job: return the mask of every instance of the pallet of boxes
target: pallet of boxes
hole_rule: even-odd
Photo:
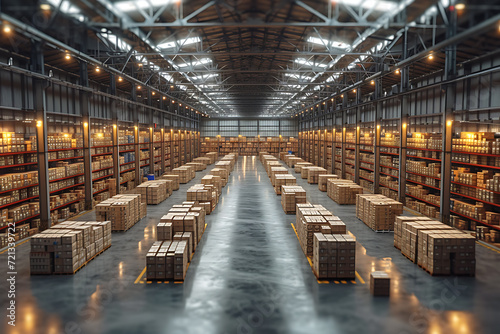
[[[111,227],[112,231],[127,231],[139,221],[147,215],[147,204],[142,201],[142,196],[139,194],[124,194],[122,195],[117,195],[96,205],[95,209],[96,213],[96,220],[101,221],[111,221]]]
[[[269,175],[271,182],[271,183],[274,188],[275,184],[276,176],[279,175],[288,174],[288,170],[284,167],[271,167],[270,170],[270,175]]]
[[[213,162],[211,158],[207,157],[198,157],[193,159],[193,162],[200,163],[201,163],[207,166],[212,164],[215,163],[215,159]]]
[[[207,168],[207,164],[203,162],[199,162],[199,161],[196,162],[192,161],[194,162],[189,162],[184,165],[187,166],[192,166],[195,170],[196,171],[202,171],[206,169]]]
[[[178,175],[179,177],[179,183],[184,184],[188,183],[190,181],[195,178],[195,169],[193,166],[189,166],[183,165],[183,166],[176,168],[172,169],[171,174]]]
[[[340,179],[329,179],[327,182],[327,193],[330,198],[338,204],[347,205],[352,205],[356,204],[356,194],[363,194],[363,188],[350,180]]]
[[[224,168],[213,168],[210,172],[209,174],[212,175],[220,177],[221,186],[224,187],[225,187],[228,181],[229,177],[229,173],[228,169]]]
[[[31,238],[30,265],[30,271],[31,275],[66,274],[74,274],[86,264],[111,246],[111,221],[100,222],[66,221],[35,235]]]
[[[356,217],[358,218],[374,231],[394,231],[394,222],[397,216],[402,215],[403,211],[403,204],[385,196],[378,194],[358,194],[356,197]]]
[[[146,276],[148,280],[176,280],[180,281],[185,279],[189,264],[205,229],[205,211],[203,207],[199,206],[197,202],[183,202],[183,205],[174,205],[167,214],[163,216],[157,226],[157,242],[154,243],[146,255]]]
[[[179,175],[173,174],[163,174],[160,178],[160,180],[166,180],[171,181],[170,183],[170,187],[172,191],[174,191],[179,190],[180,186],[180,179]]]
[[[332,174],[320,174],[318,177],[318,189],[321,191],[326,192],[327,190],[327,181],[330,179],[338,179],[338,175]]]
[[[275,181],[274,188],[277,195],[281,195],[282,193],[282,186],[289,186],[296,185],[296,179],[293,175],[289,174],[277,174],[275,177]]]
[[[209,152],[205,154],[205,157],[210,159],[210,163],[208,164],[213,164],[217,161],[218,157],[219,156],[217,152]]]
[[[310,184],[318,184],[319,182],[319,178],[321,175],[325,175],[327,174],[327,170],[321,167],[309,167],[307,173],[307,182]]]
[[[297,204],[297,214],[295,224],[300,245],[304,253],[307,257],[312,257],[313,271],[318,279],[355,279],[355,264],[356,244],[355,240],[351,235],[347,234],[346,225],[336,216],[322,206],[306,203],[304,204]]]
[[[218,191],[216,186],[209,184],[196,184],[192,186],[187,190],[187,201],[193,201],[198,202],[200,206],[204,207],[206,214],[210,214],[215,208],[218,202],[219,198]]]
[[[431,275],[458,275],[475,276],[475,237],[469,234],[451,227],[438,221],[434,221],[427,217],[419,217],[397,216],[394,227],[394,246],[411,261],[417,264]]]
[[[313,164],[309,162],[299,162],[294,165],[294,171],[301,174],[302,167],[306,167],[313,166]]]
[[[301,186],[294,185],[290,186],[281,186],[281,203],[283,209],[286,214],[295,214],[296,210],[296,204],[301,203],[306,203],[306,192]]]
[[[163,180],[159,180],[149,181],[144,182],[136,187],[135,191],[140,193],[142,201],[149,205],[156,205],[162,202],[168,198],[172,193],[172,181],[168,180]]]

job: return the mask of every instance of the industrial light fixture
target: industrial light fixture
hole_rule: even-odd
[[[88,123],[86,122],[83,123],[84,127],[88,127]],[[39,121],[40,123],[41,125],[41,121]]]
[[[170,88],[173,89],[174,87],[174,85],[171,85]]]
[[[166,96],[163,96],[163,100],[166,100]]]
[[[140,84],[139,86],[138,84],[137,89],[140,90],[141,88]]]
[[[3,29],[4,33],[11,33],[12,29],[9,25],[5,25]]]
[[[371,80],[370,84],[373,85],[375,85],[375,81],[373,80]]]
[[[36,125],[37,127],[41,127],[42,125],[42,121],[37,121]]]
[[[116,129],[117,127],[117,125],[115,124],[113,124],[113,128]]]
[[[43,3],[45,4],[41,4],[40,7],[41,10],[46,11],[51,10],[51,6],[49,4]]]
[[[377,129],[380,129],[380,125],[377,125]]]
[[[342,94],[339,96],[342,98],[345,96]]]
[[[96,72],[100,72],[100,69],[98,65],[95,69]]]
[[[172,104],[175,104],[175,102],[176,101],[172,100]]]
[[[141,67],[144,65],[142,63],[138,63],[138,66]]]
[[[353,92],[356,93],[356,89],[353,89]]]
[[[154,96],[156,94],[153,90],[152,95]]]
[[[398,69],[397,69],[394,71],[396,72],[394,73],[399,75],[400,74],[400,70]]]
[[[459,4],[458,2],[455,6],[455,7],[457,11],[461,11],[465,9],[465,3],[461,2]]]
[[[430,60],[433,60],[434,57],[432,53],[428,56],[429,61]]]
[[[451,121],[447,121],[447,126],[451,126],[452,125],[452,121],[450,120]]]
[[[70,60],[71,58],[71,57],[70,53],[66,52],[65,54],[65,58],[66,60]]]

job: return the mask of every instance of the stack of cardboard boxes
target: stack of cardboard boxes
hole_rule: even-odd
[[[433,221],[429,218],[425,217],[416,217],[398,216],[396,220],[394,232],[394,244],[408,259],[417,264],[432,275],[467,275],[471,276],[475,274],[475,238],[469,234],[455,229],[438,221]]]
[[[347,234],[325,234],[318,232],[314,234],[313,249],[313,258],[312,260],[314,272],[318,279],[355,279],[355,264],[356,242],[353,237]]]
[[[201,180],[201,184],[208,185],[212,185],[216,188],[218,196],[222,195],[221,194],[222,186],[222,180],[220,176],[208,174],[209,175],[205,175]]]
[[[296,185],[296,178],[293,176],[289,174],[277,174],[275,177],[274,183],[274,187],[276,194],[281,195],[282,193],[282,186],[287,186]]]
[[[213,185],[199,184],[195,184],[187,190],[187,201],[195,201],[199,202],[201,206],[205,207],[206,214],[210,214],[215,208],[218,202],[219,197],[217,188]]]
[[[193,162],[201,163],[207,165],[209,165],[215,162],[216,161],[211,162],[213,161],[208,157],[198,157],[193,159]]]
[[[381,271],[375,271],[370,273],[370,291],[372,295],[377,296],[389,296],[390,294],[390,277],[387,272]]]
[[[180,167],[172,169],[171,173],[179,176],[179,181],[181,184],[185,184],[194,179],[195,175],[195,171],[194,167],[185,165]]]
[[[338,179],[338,175],[332,174],[320,174],[318,178],[318,187],[320,191],[326,192],[327,190],[327,181],[330,179]]]
[[[294,171],[297,173],[301,173],[301,171],[302,167],[313,166],[313,164],[309,162],[299,162],[294,165]]]
[[[188,247],[188,241],[184,240],[177,240],[173,241],[158,241],[153,244],[146,256],[146,265],[147,267],[146,276],[148,280],[184,280],[186,275],[189,260]]]
[[[96,205],[95,209],[96,211],[96,219],[99,221],[111,221],[111,229],[114,231],[126,231],[147,215],[147,204],[141,202],[141,194],[128,194],[126,195],[117,195]]]
[[[171,181],[170,185],[172,191],[179,190],[180,186],[180,179],[179,175],[165,174],[160,177],[160,180],[167,180]]]
[[[210,159],[210,163],[208,164],[213,164],[217,161],[218,157],[218,152],[208,152],[210,153],[206,153],[205,156]]]
[[[103,222],[74,222],[68,221],[59,224],[53,227],[33,236],[31,240],[30,265],[30,271],[32,275],[41,274],[73,274],[86,263],[111,246],[111,222],[107,221]]]
[[[151,205],[155,205],[160,203],[169,197],[172,193],[172,189],[171,185],[172,181],[168,180],[156,180],[144,182],[135,189],[141,194],[141,200],[147,204]]]
[[[281,201],[284,212],[288,214],[295,214],[296,210],[296,203],[306,203],[306,191],[300,186],[293,185],[291,186],[281,186]]]
[[[339,204],[356,204],[356,194],[363,194],[363,188],[350,180],[340,179],[329,179],[327,182],[327,193],[330,198],[334,201]]]
[[[227,184],[229,177],[229,171],[225,168],[213,168],[209,173],[210,175],[219,176],[221,180],[221,186],[223,187]]]
[[[186,166],[190,166],[194,167],[195,171],[202,171],[206,169],[207,165],[205,163],[199,162],[189,162],[184,165]]]
[[[321,167],[309,167],[308,170],[307,180],[309,184],[315,184],[319,183],[319,179],[320,175],[325,175],[327,174],[327,170]]]
[[[333,215],[330,211],[326,210],[322,205],[315,205],[308,203],[296,204],[296,217],[295,226],[302,249],[306,256],[311,256],[313,253],[313,237],[314,233],[318,232],[326,234],[346,234],[346,226],[338,217]]]
[[[356,217],[358,218],[374,231],[394,231],[394,226],[395,218],[403,213],[403,204],[392,199],[379,194],[358,194],[356,197]]]
[[[288,172],[287,168],[283,167],[271,167],[270,169],[270,173],[269,178],[270,176],[271,183],[273,186],[274,188],[275,184],[276,176],[279,175],[288,174]]]

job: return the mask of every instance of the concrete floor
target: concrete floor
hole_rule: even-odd
[[[393,235],[375,233],[355,218],[354,206],[339,206],[317,189],[317,185],[309,185],[298,176],[298,184],[306,188],[309,202],[321,204],[342,218],[358,242],[356,269],[361,280],[318,284],[290,224],[295,220],[295,215],[285,215],[263,167],[256,157],[240,157],[215,211],[207,219],[208,226],[189,268],[185,284],[135,283],[145,265],[145,254],[155,239],[155,226],[159,219],[171,206],[185,200],[186,190],[213,167],[198,173],[196,178],[158,206],[148,206],[148,216],[126,233],[113,233],[112,247],[94,260],[74,276],[29,276],[29,242],[16,247],[17,283],[17,326],[13,329],[3,322],[1,332],[25,334],[30,333],[56,334],[69,333],[117,334],[132,333],[215,333],[431,333],[498,333],[498,321],[495,317],[500,307],[500,254],[481,246],[477,246],[477,277],[432,277],[405,258],[393,246]],[[392,278],[391,298],[372,297],[369,292],[369,274],[373,269],[390,271]],[[2,308],[5,312],[7,284],[3,278],[0,283]],[[91,220],[95,218],[91,211],[78,220]],[[4,253],[0,258],[5,265],[8,256]]]

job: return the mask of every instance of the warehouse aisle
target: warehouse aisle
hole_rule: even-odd
[[[354,281],[342,281],[319,284],[313,274],[291,226],[296,215],[285,215],[264,169],[257,157],[240,157],[216,209],[206,220],[208,226],[188,271],[185,284],[140,283],[138,279],[145,265],[145,254],[156,238],[154,227],[160,218],[171,206],[185,200],[187,189],[211,169],[197,173],[196,178],[160,205],[148,207],[148,217],[125,233],[113,233],[113,246],[74,276],[28,276],[29,242],[18,247],[18,276],[28,278],[18,282],[18,297],[19,327],[6,333],[102,333],[111,334],[144,333],[214,333],[424,333],[428,325],[435,333],[493,333],[497,321],[482,315],[499,304],[500,296],[494,287],[500,276],[500,268],[493,263],[500,263],[500,254],[478,247],[478,278],[432,277],[404,258],[392,245],[392,234],[376,234],[356,219],[353,206],[338,206],[314,186],[299,178],[297,183],[306,189],[309,201],[323,205],[341,217],[358,240],[357,257],[357,270],[360,276]],[[368,275],[371,270],[386,270],[392,273],[393,287],[391,298],[374,298],[369,294]],[[78,220],[92,220],[94,213],[89,213]],[[0,259],[5,263],[7,254],[1,254]]]

